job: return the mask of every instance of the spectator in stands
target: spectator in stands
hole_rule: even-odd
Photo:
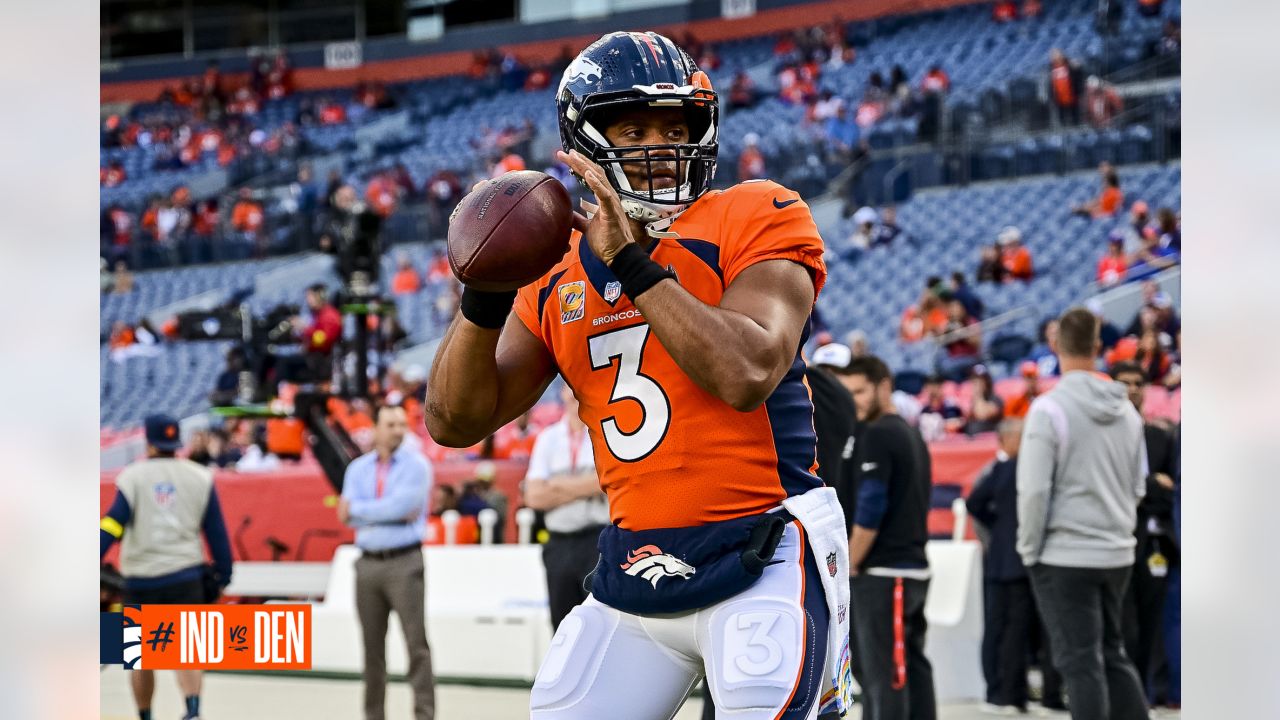
[[[1063,53],[1060,49],[1055,48],[1050,52],[1049,81],[1053,102],[1058,114],[1058,120],[1061,124],[1072,126],[1079,123],[1079,69]]]
[[[206,430],[194,430],[190,436],[186,448],[186,456],[188,460],[202,466],[209,466],[213,460],[208,448],[210,433]]]
[[[264,230],[265,216],[262,205],[254,199],[252,189],[248,187],[241,187],[238,192],[238,201],[232,210],[231,223],[239,247],[235,248],[236,257],[247,257],[251,250],[261,251],[264,247],[266,239]]]
[[[1170,207],[1157,210],[1158,238],[1160,248],[1171,249],[1180,253],[1181,249],[1180,234],[1180,221],[1177,214]]]
[[[1015,226],[1007,226],[998,234],[997,243],[1000,249],[1001,263],[1004,269],[1006,281],[1012,280],[1030,281],[1035,275],[1030,251],[1023,245],[1021,231]]]
[[[1161,236],[1149,227],[1143,238],[1140,248],[1129,258],[1128,279],[1133,280],[1148,278],[1180,263],[1180,254],[1173,246],[1171,237],[1169,245],[1162,245]]]
[[[1139,677],[1124,652],[1122,614],[1124,595],[1134,558],[1133,537],[1137,506],[1145,491],[1142,420],[1127,399],[1122,387],[1094,371],[1100,345],[1096,318],[1084,308],[1074,308],[1060,317],[1059,352],[1064,378],[1028,414],[1017,466],[1017,549],[1030,574],[1034,597],[1051,635],[1053,663],[1066,680],[1072,719],[1142,720],[1149,716]]]
[[[943,376],[935,374],[929,376],[925,381],[923,389],[923,400],[920,412],[919,426],[921,434],[928,441],[939,439],[946,434],[959,432],[965,424],[963,411],[955,401],[945,395],[943,386],[944,380]]]
[[[394,213],[400,201],[401,190],[387,172],[380,172],[371,178],[366,188],[365,199],[367,206],[384,219]]]
[[[881,209],[878,221],[875,226],[870,239],[870,246],[874,247],[891,245],[903,232],[896,222],[896,207],[889,205]]]
[[[1112,217],[1123,207],[1124,196],[1120,186],[1118,175],[1112,166],[1105,162],[1100,165],[1099,170],[1103,184],[1103,189],[1097,198],[1087,203],[1073,207],[1072,213],[1083,215],[1095,218]]]
[[[985,304],[968,285],[964,273],[956,270],[951,276],[950,292],[963,306],[968,315],[978,320],[982,319],[985,314]]]
[[[1135,200],[1131,206],[1129,224],[1126,230],[1126,239],[1133,247],[1140,243],[1146,229],[1151,223],[1148,204],[1142,200]]]
[[[132,293],[135,286],[135,279],[133,274],[129,269],[127,263],[123,260],[116,260],[112,277],[112,294],[120,295]]]
[[[758,146],[759,136],[754,132],[745,134],[743,139],[744,147],[738,159],[738,181],[743,181],[762,178],[766,177],[765,158]]]
[[[278,456],[271,452],[267,445],[265,435],[256,432],[254,441],[246,447],[243,455],[235,464],[235,471],[244,473],[270,472],[279,469],[281,462]]]
[[[1018,9],[1014,0],[995,0],[992,9],[992,19],[997,23],[1003,23],[1010,22],[1017,19],[1018,15]]]
[[[1019,371],[1025,383],[1023,393],[1009,401],[1005,409],[1005,417],[1024,419],[1029,411],[1033,401],[1040,395],[1039,378],[1039,370],[1036,364],[1031,362],[1023,362],[1020,366]]]
[[[856,260],[864,252],[870,248],[875,234],[875,226],[880,218],[874,208],[868,207],[862,207],[854,214],[853,218],[855,229],[848,241],[848,246],[844,255],[845,259]]]
[[[1101,129],[1110,127],[1112,119],[1123,110],[1123,100],[1113,86],[1097,76],[1090,76],[1086,82],[1085,104],[1088,122],[1096,129]]]
[[[986,685],[986,705],[983,709],[994,714],[1024,714],[1028,708],[1027,663],[1035,615],[1034,603],[1029,578],[1016,548],[1018,520],[1016,470],[1023,425],[1021,420],[1011,419],[1000,423],[996,461],[975,483],[966,502],[968,512],[985,531],[979,534],[983,542],[984,608],[984,632],[982,644],[982,659]]]
[[[921,91],[925,94],[944,94],[949,91],[950,85],[950,80],[948,75],[939,64],[932,64],[921,82]]]
[[[438,518],[445,512],[450,510],[457,511],[458,507],[458,497],[456,489],[452,485],[437,484],[432,487],[432,493],[430,503],[430,516]]]
[[[935,289],[935,283],[928,283],[918,302],[907,307],[900,320],[900,339],[906,343],[917,342],[925,338],[935,336],[941,332],[948,322],[948,317],[944,305]]]
[[[1097,266],[1096,279],[1099,286],[1105,288],[1120,284],[1124,281],[1126,276],[1128,259],[1124,251],[1125,237],[1122,231],[1114,230],[1108,234],[1108,249],[1106,253],[1099,261]]]
[[[739,70],[735,75],[730,87],[728,95],[730,109],[742,109],[750,107],[755,104],[756,100],[755,84],[745,72]]]
[[[403,253],[398,255],[397,264],[398,268],[392,280],[391,287],[392,294],[397,296],[413,294],[419,291],[421,287],[421,279],[409,256]]]
[[[981,353],[981,334],[977,319],[969,315],[963,303],[948,291],[944,290],[942,297],[947,313],[947,321],[940,333],[950,338],[945,345],[946,355],[939,360],[939,368],[943,376],[950,380],[958,382],[968,377],[973,366],[977,364]]]
[[[827,159],[829,164],[844,167],[853,164],[865,150],[861,130],[850,116],[847,106],[844,102],[836,102],[834,108],[834,114],[824,122],[823,131],[828,153]]]
[[[347,120],[347,109],[341,104],[328,97],[323,97],[318,103],[319,109],[317,115],[318,120],[321,125],[336,125],[345,123]]]
[[[100,169],[100,185],[105,188],[112,188],[121,185],[127,178],[127,174],[121,162],[117,160],[113,160],[104,168]]]
[[[963,431],[969,435],[994,431],[1004,416],[1004,404],[1002,399],[995,394],[992,380],[985,366],[975,365],[969,379],[970,403]]]
[[[1144,688],[1151,688],[1158,664],[1162,644],[1158,641],[1169,569],[1179,562],[1180,553],[1173,529],[1174,478],[1177,474],[1173,433],[1161,426],[1148,422],[1143,426],[1147,460],[1146,493],[1138,505],[1135,529],[1136,547],[1135,560],[1126,597],[1125,622],[1126,650],[1135,665]],[[1144,369],[1132,363],[1119,363],[1110,369],[1111,376],[1126,387],[1130,401],[1138,412],[1142,413],[1147,381]]]
[[[986,282],[998,284],[1005,282],[1007,273],[1002,262],[998,245],[983,245],[980,251],[980,263],[976,274],[977,282],[982,283]]]
[[[1050,317],[1041,324],[1038,335],[1038,343],[1033,347],[1025,360],[1036,364],[1039,377],[1056,377],[1060,375],[1060,369],[1057,358],[1058,320]]]

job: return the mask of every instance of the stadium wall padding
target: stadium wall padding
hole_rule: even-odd
[[[338,523],[331,497],[337,494],[314,462],[304,462],[274,472],[260,473],[216,472],[215,481],[236,561],[270,561],[272,552],[266,540],[271,537],[288,546],[289,551],[280,559],[328,562],[339,545],[353,542],[353,531]],[[996,443],[994,436],[984,436],[974,440],[947,440],[930,445],[935,482],[962,485],[965,496],[980,470],[995,457]],[[525,461],[496,461],[497,475],[494,485],[512,498],[510,514],[506,521],[506,539],[517,538],[514,513],[526,466]],[[459,486],[473,475],[475,462],[450,462],[435,464],[435,482]],[[119,470],[100,474],[100,513],[105,513],[115,495],[114,482]],[[932,524],[946,526],[950,511],[936,510],[937,517]],[[296,556],[304,536],[310,532],[304,555]],[[108,561],[116,562],[117,546],[107,556]],[[332,536],[315,535],[316,530],[332,532]]]

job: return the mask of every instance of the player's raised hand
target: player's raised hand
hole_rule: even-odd
[[[557,158],[569,166],[596,196],[597,204],[583,202],[583,207],[590,215],[590,219],[585,221],[585,229],[575,217],[575,224],[583,233],[593,253],[608,265],[627,244],[635,241],[630,221],[616,192],[606,179],[605,172],[601,167],[576,151],[568,153],[557,151]]]

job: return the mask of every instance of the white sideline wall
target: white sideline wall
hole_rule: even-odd
[[[541,552],[539,545],[425,546],[427,629],[435,674],[453,677],[532,681],[552,638]],[[933,664],[939,702],[982,698],[985,688],[981,672],[980,649],[983,627],[981,549],[975,541],[931,541],[927,548],[933,575],[925,610],[929,625],[925,649]],[[360,552],[352,545],[337,550],[331,565],[324,601],[313,605],[313,670],[358,673],[362,670],[362,644],[354,604],[354,562]],[[406,674],[408,664],[400,627],[393,614],[387,640],[388,672]]]

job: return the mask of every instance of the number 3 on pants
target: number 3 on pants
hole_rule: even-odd
[[[652,453],[666,436],[670,421],[670,404],[668,398],[658,383],[640,371],[641,360],[650,331],[648,324],[641,324],[594,336],[588,339],[590,358],[593,370],[602,370],[611,367],[614,359],[618,358],[618,369],[610,399],[610,404],[629,399],[639,402],[642,412],[641,423],[632,433],[622,432],[613,415],[602,422],[603,436],[611,453],[621,461],[632,462],[640,460]]]

